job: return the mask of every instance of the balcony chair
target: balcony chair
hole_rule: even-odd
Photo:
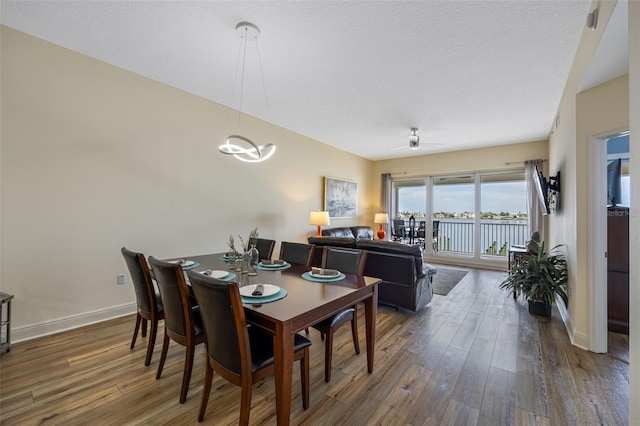
[[[170,340],[186,347],[185,363],[180,398],[180,403],[184,403],[187,397],[193,364],[195,346],[206,341],[198,306],[193,306],[186,283],[184,272],[179,264],[165,262],[150,256],[149,260],[161,294],[165,315],[165,330],[161,357],[157,372],[156,379],[160,379],[165,361]]]
[[[399,242],[405,242],[407,235],[406,228],[404,220],[400,219],[392,219],[392,240]]]
[[[439,227],[440,221],[436,220],[435,219],[432,223],[432,236],[433,240],[432,241],[432,245],[433,253],[437,253],[438,251],[438,247]]]
[[[145,359],[144,365],[149,367],[155,344],[159,320],[164,319],[164,313],[160,295],[156,293],[147,261],[143,254],[131,251],[124,247],[120,249],[130,273],[136,295],[137,311],[135,328],[130,347],[130,349],[134,349],[135,344],[140,326],[142,326],[142,336],[145,337],[147,330],[147,321],[150,321],[150,332]]]
[[[419,226],[417,230],[417,237],[420,244],[423,249],[425,248],[426,232],[426,221],[419,221]]]
[[[329,382],[331,378],[332,355],[333,337],[336,330],[342,325],[349,321],[351,322],[352,337],[356,354],[360,354],[359,342],[357,328],[357,304],[311,326],[320,332],[322,337],[325,341],[325,382]],[[366,260],[367,252],[362,250],[337,248],[326,246],[323,252],[322,267],[334,269],[344,273],[363,275]]]
[[[274,371],[273,336],[257,327],[247,325],[241,298],[237,284],[233,282],[225,282],[206,276],[194,271],[188,271],[188,276],[199,304],[206,336],[207,361],[205,368],[204,388],[198,418],[199,422],[203,421],[209,399],[214,371],[227,380],[241,387],[240,425],[247,425],[249,421],[252,391],[252,386]],[[294,360],[300,360],[303,408],[307,409],[309,405],[309,347],[312,343],[304,337],[296,334],[294,338]]]

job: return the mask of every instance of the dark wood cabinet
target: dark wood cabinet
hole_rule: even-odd
[[[629,208],[612,207],[607,210],[607,269],[608,331],[628,334],[629,326]]]

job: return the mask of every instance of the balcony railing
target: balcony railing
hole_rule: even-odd
[[[481,254],[503,256],[507,256],[509,247],[513,245],[520,245],[525,244],[527,237],[527,223],[520,221],[492,220],[482,220],[480,224],[480,244]],[[437,241],[437,247],[439,252],[474,253],[474,224],[472,220],[444,220],[440,219],[439,230]]]

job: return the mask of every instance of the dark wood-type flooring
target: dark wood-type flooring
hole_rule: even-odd
[[[301,408],[299,369],[294,367],[291,424],[324,425],[340,424],[353,425],[628,425],[628,336],[610,334],[610,354],[594,354],[572,346],[555,308],[551,319],[530,316],[524,301],[516,301],[497,287],[506,274],[500,272],[472,270],[448,296],[435,296],[428,308],[415,315],[379,307],[374,374],[366,373],[366,354],[355,355],[348,325],[339,331],[335,341],[332,381],[328,384],[323,381],[323,344],[317,332],[311,329],[311,407],[306,411]],[[185,348],[172,342],[162,378],[155,380],[163,333],[161,326],[151,365],[143,366],[147,338],[139,339],[134,350],[129,349],[135,317],[130,316],[14,345],[11,351],[0,357],[0,423],[10,425],[49,424],[80,425],[167,424],[178,425],[195,424],[203,386],[205,347],[198,347],[187,403],[178,403]],[[204,424],[234,424],[238,423],[240,389],[215,375]],[[275,424],[274,380],[270,377],[254,386],[250,424]],[[364,349],[364,316],[361,308],[360,337]]]

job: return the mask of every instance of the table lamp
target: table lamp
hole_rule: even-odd
[[[321,235],[321,226],[325,225],[330,225],[330,220],[328,211],[313,211],[310,213],[309,222],[310,225],[317,225],[317,236],[320,237]]]
[[[379,224],[380,224],[380,228],[377,232],[377,235],[379,239],[385,239],[386,234],[383,228],[383,224],[385,224],[389,222],[389,217],[387,213],[376,213],[374,219],[374,223]]]

